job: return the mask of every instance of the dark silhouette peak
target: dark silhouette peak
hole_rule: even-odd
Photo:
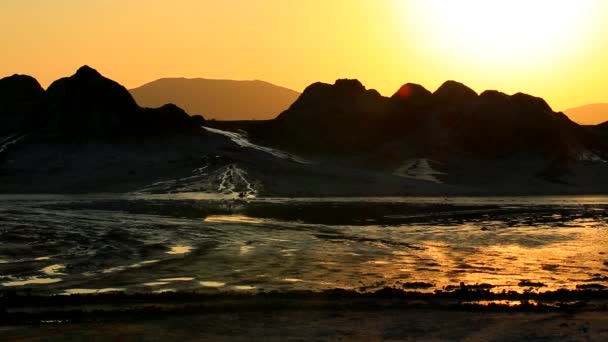
[[[334,86],[336,90],[345,92],[349,93],[362,92],[366,90],[365,86],[358,80],[356,79],[339,79],[335,81]]]
[[[326,83],[320,82],[316,82],[314,83],[313,83],[307,87],[305,89],[302,95],[306,94],[315,93],[321,91],[327,90],[332,88],[332,85]]]
[[[448,105],[460,105],[467,104],[473,101],[478,95],[475,91],[463,84],[455,81],[450,81],[445,82],[437,89],[433,95],[436,101],[441,104]]]
[[[276,132],[272,139],[277,139],[279,144],[285,144],[299,150],[313,150],[317,149],[338,150],[369,147],[375,135],[381,131],[361,133],[360,128],[367,126],[374,117],[379,118],[386,114],[388,101],[375,90],[368,90],[356,79],[338,79],[334,84],[316,83],[309,86],[289,109],[283,112],[275,121],[277,126],[272,129]]]
[[[407,83],[400,87],[400,88],[391,98],[397,98],[405,100],[422,96],[426,97],[432,95],[432,93],[422,86],[418,84],[412,83]]]
[[[479,95],[479,96],[483,98],[507,98],[510,96],[506,94],[497,90],[486,90]]]
[[[0,103],[12,103],[26,101],[36,100],[44,96],[44,90],[35,78],[25,75],[14,74],[14,75],[0,79]]]
[[[310,108],[313,106],[324,106],[331,105],[343,108],[351,106],[359,100],[365,98],[382,97],[377,91],[372,90],[370,91],[365,88],[361,82],[355,79],[337,79],[333,85],[319,82],[314,83],[307,87],[299,98],[293,104],[289,109]]]
[[[126,136],[133,127],[135,119],[135,114],[139,107],[126,88],[116,82],[104,77],[92,68],[85,66],[79,69],[74,75],[54,81],[47,91],[49,122],[52,126],[52,130],[60,135],[80,139]]]
[[[170,103],[156,109],[144,108],[139,107],[127,89],[118,83],[105,77],[89,66],[82,66],[74,75],[57,80],[51,84],[45,93],[36,80],[29,76],[15,75],[0,80],[0,134],[18,131],[36,131],[42,138],[63,139],[74,141],[103,140],[110,141],[144,137],[151,138],[183,133],[188,134],[198,134],[203,131],[199,128],[205,119],[201,116],[192,119],[182,108]]]
[[[0,136],[22,130],[26,130],[33,125],[33,117],[40,112],[45,96],[45,91],[33,77],[25,75],[18,75],[14,75],[0,79]]]
[[[544,99],[526,94],[522,93],[518,93],[511,96],[512,101],[518,105],[523,109],[527,111],[534,112],[553,112],[552,108],[549,105]]]
[[[417,84],[411,83],[407,83],[402,86],[390,99],[399,103],[404,104],[411,106],[420,107],[425,106],[431,103],[432,99],[432,93],[422,86]]]
[[[0,79],[0,81],[5,82],[25,82],[34,83],[38,84],[37,80],[33,77],[28,75],[17,74],[13,74],[13,75]]]
[[[462,83],[452,80],[447,80],[438,88],[436,92],[443,90],[450,89],[461,89],[468,92],[475,93],[476,95],[476,92]]]
[[[369,89],[365,92],[370,96],[379,97],[382,97],[382,95],[375,89]]]
[[[491,103],[496,106],[508,106],[511,101],[511,97],[505,93],[495,90],[486,90],[479,95],[479,101],[486,103]]]
[[[86,108],[93,109],[97,112],[109,111],[114,112],[127,112],[135,110],[138,106],[126,88],[114,81],[104,77],[94,69],[87,66],[83,66],[71,77],[63,78],[52,83],[47,91],[52,104],[60,111],[71,110],[82,110]]]
[[[84,65],[78,69],[75,75],[75,76],[80,77],[102,77],[100,73],[96,70],[92,68],[87,65]]]
[[[176,111],[185,112],[183,109],[176,105],[172,103],[168,103],[164,105],[158,108],[158,109],[168,111]]]

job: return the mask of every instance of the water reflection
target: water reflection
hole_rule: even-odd
[[[169,282],[150,282],[142,284],[145,286],[151,287],[162,286],[169,284]]]
[[[51,276],[58,275],[65,275],[65,273],[58,272],[60,271],[64,269],[65,269],[65,265],[58,264],[54,264],[41,269],[41,272]]]
[[[101,270],[102,273],[111,273],[123,271],[127,269],[139,268],[152,264],[157,263],[161,260],[146,260],[130,265],[113,267]]]
[[[9,287],[15,287],[29,285],[40,285],[57,283],[62,281],[62,279],[60,278],[47,278],[31,277],[33,278],[29,278],[20,280],[10,281],[2,283],[1,284],[2,286]]]
[[[185,254],[191,252],[191,251],[193,247],[191,246],[185,245],[182,245],[178,246],[172,246],[171,249],[165,254],[174,255],[178,255]]]
[[[226,285],[225,283],[212,281],[203,281],[199,282],[201,286],[208,287],[222,287]]]
[[[292,290],[320,290],[338,288],[372,291],[387,286],[431,292],[461,284],[493,284],[495,291],[540,288],[544,291],[596,283],[608,285],[608,205],[581,203],[579,198],[545,198],[546,203],[560,203],[553,206],[528,205],[533,200],[485,199],[463,199],[472,208],[456,211],[443,203],[457,200],[427,199],[442,205],[426,209],[423,198],[415,205],[393,209],[394,213],[364,219],[356,224],[334,222],[328,223],[251,217],[243,215],[210,215],[201,221],[199,213],[206,208],[207,203],[173,201],[166,211],[158,212],[162,205],[136,202],[104,204],[104,211],[89,202],[85,208],[70,202],[69,209],[43,207],[36,203],[9,203],[0,209],[1,223],[0,270],[5,286],[28,286],[57,293],[65,291],[111,291],[124,288],[128,291],[195,290],[214,288],[225,291]],[[331,210],[334,204],[325,199],[314,201]],[[608,202],[605,198],[582,199],[587,202]],[[282,203],[305,203],[300,200],[281,199]],[[411,221],[390,221],[402,217],[416,219]],[[502,204],[494,208],[487,208],[487,202]],[[195,211],[191,218],[183,218],[188,211]],[[130,207],[133,213],[124,213],[124,207]],[[415,199],[398,199],[402,204]],[[419,209],[425,207],[425,213],[418,215]],[[378,199],[364,199],[374,204]],[[246,208],[245,201],[237,205]]]
[[[242,291],[252,291],[256,289],[256,287],[254,286],[244,285],[241,285],[237,286],[233,286],[231,287],[235,290]]]
[[[205,222],[216,223],[233,223],[254,224],[258,224],[268,222],[268,220],[264,219],[251,217],[242,215],[212,215],[205,218],[204,219]]]
[[[78,294],[97,294],[102,293],[117,292],[121,292],[125,290],[124,288],[110,288],[90,289],[85,289],[77,288],[73,289],[69,289],[63,292],[67,295]]]

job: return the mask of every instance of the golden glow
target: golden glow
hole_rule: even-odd
[[[557,110],[589,103],[608,102],[608,2],[601,0],[459,0],[317,0],[297,1],[261,0],[182,0],[173,2],[162,0],[110,0],[88,1],[62,0],[45,1],[6,0],[0,2],[0,45],[0,77],[16,73],[31,74],[45,86],[55,79],[72,74],[80,65],[87,64],[130,88],[163,77],[195,77],[241,79],[261,79],[300,91],[315,81],[332,82],[339,77],[358,78],[368,87],[378,89],[383,95],[391,95],[407,82],[418,83],[433,91],[448,78],[463,82],[479,92],[488,89],[499,89],[509,93],[521,91],[544,97]]]
[[[433,41],[433,46],[437,53],[443,55],[447,61],[457,59],[459,63],[468,62],[481,68],[506,68],[507,72],[514,67],[537,67],[563,61],[564,56],[585,48],[585,38],[590,32],[595,20],[594,16],[600,8],[599,2],[562,0],[499,0],[495,1],[481,0],[427,0],[416,2],[415,10],[418,14],[416,23],[425,33],[426,39]]]

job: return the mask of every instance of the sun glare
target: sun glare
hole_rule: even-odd
[[[408,20],[415,25],[414,29],[426,46],[431,48],[451,59],[457,58],[477,65],[490,67],[536,65],[553,61],[571,53],[584,44],[588,31],[594,24],[594,17],[602,3],[596,0],[579,1],[553,0],[491,0],[425,0],[412,3],[400,2],[403,11],[415,12],[415,16],[408,15]]]

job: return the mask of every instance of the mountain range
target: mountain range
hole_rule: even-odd
[[[601,145],[587,130],[573,122],[564,113],[555,113],[543,99],[520,93],[511,95],[492,90],[479,94],[462,84],[452,81],[446,82],[433,93],[416,84],[405,84],[390,98],[384,97],[374,90],[367,90],[358,80],[338,80],[334,85],[317,83],[308,87],[292,106],[273,120],[255,124],[249,130],[252,136],[261,142],[305,153],[341,152],[356,153],[377,149],[386,145],[400,144],[421,154],[444,153],[464,153],[481,157],[499,157],[537,153],[557,158],[575,155],[581,151],[602,150]]]
[[[170,134],[194,132],[200,129],[200,123],[204,122],[203,117],[192,117],[175,105],[170,104],[154,109],[140,107],[122,85],[104,77],[95,70],[87,66],[82,66],[74,75],[54,81],[45,92],[33,77],[22,75],[15,75],[0,80],[0,119],[2,123],[0,133],[34,134],[37,138],[50,137],[61,140],[83,140],[100,139],[109,141],[142,137],[154,137]]]
[[[596,103],[573,108],[564,111],[572,120],[582,125],[597,125],[608,121],[608,103]]]
[[[198,78],[193,79],[181,78],[163,78],[130,90],[131,94],[140,105],[146,107],[157,107],[169,102],[177,105],[192,114],[203,114],[207,119],[226,120],[264,120],[273,119],[292,104],[300,94],[295,91],[266,82],[257,80],[251,81],[217,80]]]
[[[126,88],[84,65],[74,75],[55,81],[45,91],[33,77],[16,75],[0,80],[0,192],[64,193],[69,192],[142,192],[146,193],[203,192],[249,196],[346,196],[520,194],[575,194],[608,193],[608,124],[585,128],[573,122],[564,114],[553,111],[543,99],[520,93],[509,95],[493,90],[477,93],[459,82],[447,81],[433,93],[418,84],[406,83],[389,98],[355,80],[342,78],[333,84],[313,83],[288,108],[273,119],[250,121],[218,121],[190,115],[175,104],[164,104],[154,109],[141,107]]]

